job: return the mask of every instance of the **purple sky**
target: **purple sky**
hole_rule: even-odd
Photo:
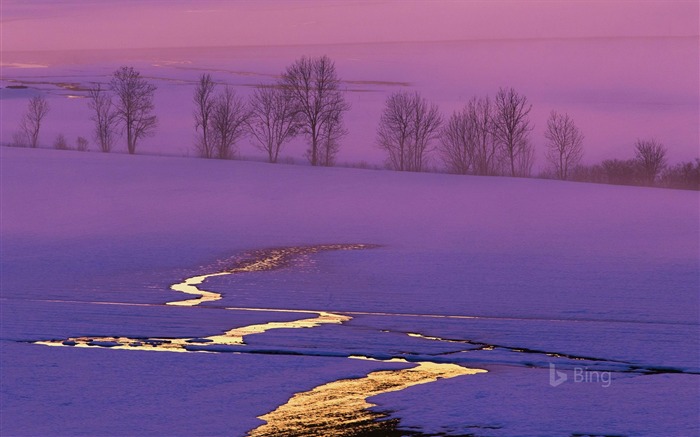
[[[700,72],[700,1],[628,1],[408,1],[336,1],[314,0],[295,1],[151,0],[2,0],[2,48],[5,65],[24,62],[50,65],[71,60],[61,50],[82,49],[111,56],[101,49],[224,47],[242,47],[224,55],[208,56],[198,48],[175,60],[193,62],[200,68],[230,68],[274,74],[301,54],[329,54],[337,63],[340,76],[348,80],[378,80],[408,82],[448,114],[475,95],[493,95],[500,86],[514,86],[532,101],[535,127],[532,139],[541,154],[544,146],[543,131],[550,110],[567,111],[585,133],[585,162],[631,157],[634,140],[654,136],[668,146],[670,162],[693,159],[699,155]],[[380,153],[373,144],[376,124],[384,97],[383,93],[373,102],[370,96],[356,97],[354,124],[340,160],[381,162]],[[182,133],[164,123],[156,143],[181,142]],[[470,41],[458,44],[433,44],[373,45],[365,43]],[[241,48],[245,46],[281,46],[283,50]],[[2,74],[11,77],[17,71],[7,67]],[[15,120],[5,117],[5,125],[14,125]],[[181,103],[173,101],[167,107],[176,108]],[[252,52],[243,57],[240,50]]]
[[[296,44],[482,39],[637,36],[698,36],[698,1],[649,0],[645,1],[416,1],[335,1],[319,0],[289,1],[281,0],[259,1],[104,1],[2,0],[2,51],[75,49]]]

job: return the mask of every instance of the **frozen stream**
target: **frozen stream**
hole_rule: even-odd
[[[204,337],[169,338],[99,337],[75,337],[66,339],[36,341],[39,345],[177,352],[280,354],[316,356],[330,356],[404,363],[406,368],[370,372],[365,377],[341,379],[320,385],[309,391],[297,393],[286,403],[260,418],[267,423],[249,432],[251,436],[336,435],[355,435],[359,433],[397,433],[398,419],[386,420],[386,415],[369,409],[373,404],[367,401],[369,397],[439,380],[486,372],[485,369],[467,367],[474,363],[497,364],[545,368],[554,361],[563,369],[582,364],[599,371],[640,374],[677,373],[696,373],[685,369],[639,367],[630,362],[495,344],[466,339],[454,339],[388,329],[375,332],[377,336],[391,336],[400,344],[422,343],[421,352],[394,353],[370,347],[372,339],[366,337],[367,350],[361,355],[349,353],[343,344],[327,349],[309,348],[292,340],[281,347],[251,347],[244,342],[247,336],[282,329],[312,328],[327,325],[345,326],[344,330],[354,330],[348,323],[356,317],[377,317],[385,319],[388,325],[397,318],[437,318],[463,320],[480,319],[472,316],[433,316],[426,314],[358,313],[341,313],[329,311],[221,307],[217,310],[272,312],[299,314],[300,318],[290,321],[262,323],[233,328],[225,332]],[[169,302],[165,305],[193,307],[222,299],[222,294],[199,288],[211,277],[272,270],[290,266],[293,261],[324,251],[355,250],[370,249],[377,246],[362,244],[338,244],[280,248],[258,251],[229,270],[191,277],[171,286],[172,290],[196,296],[191,299]],[[340,333],[336,338],[345,338],[352,334]],[[373,335],[371,330],[362,335]]]
[[[456,364],[421,361],[410,363],[404,359],[391,358],[381,361],[399,361],[411,366],[405,369],[372,372],[362,378],[343,379],[324,384],[310,391],[294,395],[288,402],[277,409],[260,417],[268,423],[251,431],[250,436],[317,435],[337,435],[373,432],[390,432],[397,421],[377,421],[385,416],[368,410],[372,405],[366,401],[368,397],[442,379],[487,372],[486,370],[467,368]],[[244,339],[247,335],[258,334],[277,329],[311,328],[326,324],[341,324],[351,320],[351,316],[324,311],[282,310],[255,308],[226,308],[221,309],[252,311],[296,313],[303,314],[304,318],[286,322],[272,322],[233,328],[221,334],[194,338],[79,337],[57,340],[38,341],[34,344],[53,346],[86,347],[175,352],[235,352],[225,347],[245,344]],[[192,299],[169,302],[165,305],[192,306],[221,299],[221,294],[198,288],[210,277],[276,269],[286,266],[292,259],[313,254],[321,251],[369,249],[376,246],[361,244],[338,244],[301,247],[280,248],[256,252],[251,260],[241,262],[238,266],[230,270],[191,277],[171,286],[172,290],[198,296]],[[353,359],[373,359],[360,356],[348,356]]]

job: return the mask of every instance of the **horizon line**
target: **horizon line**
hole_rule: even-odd
[[[141,47],[73,48],[48,48],[12,50],[2,49],[2,54],[16,53],[59,52],[98,51],[128,51],[149,50],[204,49],[264,48],[299,47],[307,47],[371,45],[436,44],[505,42],[526,42],[566,41],[605,40],[631,40],[654,39],[700,39],[700,34],[693,35],[621,35],[605,36],[601,35],[583,36],[555,36],[533,37],[510,37],[447,39],[433,40],[414,40],[364,41],[320,43],[316,42],[308,43],[253,44],[211,45],[156,46]]]

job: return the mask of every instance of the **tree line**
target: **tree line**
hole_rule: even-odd
[[[334,62],[326,56],[300,58],[286,68],[274,84],[259,84],[248,99],[241,97],[228,85],[218,86],[207,72],[200,76],[193,95],[194,149],[199,157],[229,159],[236,157],[239,141],[245,137],[273,163],[277,162],[284,145],[297,136],[304,136],[308,144],[306,156],[312,166],[333,166],[342,140],[347,133],[342,119],[351,106],[346,102]],[[527,98],[512,88],[500,88],[494,96],[475,96],[445,119],[438,107],[416,92],[398,91],[387,97],[376,133],[376,146],[386,152],[386,167],[398,171],[429,172],[431,159],[436,157],[449,173],[530,177],[536,153],[530,137],[533,126],[529,117],[532,107]],[[638,139],[634,146],[634,158],[626,160],[607,160],[595,165],[582,165],[584,136],[568,113],[551,111],[545,130],[547,168],[538,177],[590,182],[700,189],[700,160],[668,166],[665,147],[656,139]],[[144,138],[154,134],[158,124],[153,99],[157,88],[132,67],[124,66],[114,72],[108,84],[95,83],[88,91],[88,104],[93,124],[93,137],[101,152],[111,152],[119,135],[125,135],[128,154],[136,153],[138,143]],[[13,139],[14,144],[36,147],[42,122],[49,111],[48,103],[42,95],[30,99],[28,108]],[[53,145],[58,149],[69,149],[65,136],[59,135]],[[88,150],[88,140],[78,136],[77,150]]]
[[[638,139],[633,148],[633,157],[626,159],[609,159],[593,165],[578,165],[572,169],[570,180],[574,181],[626,185],[658,186],[666,188],[700,190],[700,159],[669,165],[666,158],[667,150],[659,140],[653,138],[649,139]],[[548,177],[551,175],[545,173],[541,177]]]

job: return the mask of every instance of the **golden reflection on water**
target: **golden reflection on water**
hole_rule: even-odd
[[[402,390],[411,386],[432,382],[442,378],[449,378],[487,372],[481,369],[472,369],[449,363],[420,362],[410,369],[375,371],[361,378],[339,380],[319,386],[309,391],[295,394],[288,402],[270,413],[259,417],[267,423],[251,431],[250,437],[273,436],[355,436],[370,433],[379,435],[396,424],[396,420],[376,421],[385,415],[367,410],[374,406],[365,399],[379,394]],[[262,333],[273,329],[296,328],[311,328],[324,324],[341,324],[353,318],[347,315],[321,311],[290,310],[251,308],[225,308],[231,310],[264,311],[309,314],[317,316],[286,322],[272,322],[235,328],[218,335],[200,338],[172,338],[78,337],[61,340],[38,341],[33,343],[48,346],[93,347],[132,350],[175,352],[192,352],[187,346],[198,345],[197,351],[214,352],[216,348],[206,351],[208,345],[243,345],[245,336]],[[348,250],[369,248],[377,246],[359,244],[340,244],[274,249],[254,252],[251,259],[239,262],[237,267],[227,271],[191,277],[171,286],[172,290],[199,297],[181,301],[168,302],[167,305],[194,306],[202,303],[221,299],[221,294],[198,288],[210,277],[247,272],[271,270],[285,266],[294,258],[328,250]],[[395,358],[388,360],[375,360],[386,362],[407,362],[403,359]],[[356,359],[375,359],[359,356],[350,356]],[[421,334],[408,334],[417,337]],[[439,338],[422,336],[429,339]]]
[[[196,306],[200,303],[221,300],[221,294],[201,289],[197,286],[202,284],[207,279],[211,277],[250,272],[273,270],[286,266],[292,259],[324,251],[341,250],[351,250],[371,248],[377,246],[364,244],[334,244],[332,245],[324,245],[278,248],[256,251],[251,253],[249,259],[241,261],[233,269],[221,272],[190,277],[179,283],[173,285],[169,288],[175,291],[200,296],[196,298],[180,301],[167,302],[166,305],[183,306]]]
[[[54,340],[33,342],[37,344],[51,346],[100,347],[119,349],[175,352],[188,352],[186,347],[191,344],[222,345],[244,345],[244,336],[263,333],[275,329],[311,328],[324,324],[341,324],[353,318],[349,316],[321,311],[292,310],[249,308],[225,308],[231,310],[263,311],[308,314],[317,316],[286,322],[271,322],[234,328],[222,334],[199,338],[152,338],[142,339],[123,337],[77,337],[64,340]],[[171,290],[198,296],[197,298],[181,301],[168,302],[167,305],[182,306],[195,306],[208,301],[215,301],[221,299],[221,294],[201,289],[198,286],[211,277],[248,272],[272,270],[286,266],[294,258],[323,251],[364,249],[377,246],[362,244],[337,244],[312,246],[279,248],[252,252],[249,258],[240,262],[237,267],[227,271],[191,277],[171,286]]]
[[[205,337],[177,338],[147,338],[111,337],[76,337],[65,340],[58,340],[38,341],[33,343],[48,346],[99,347],[118,349],[140,350],[174,352],[188,352],[187,345],[204,345],[208,346],[225,345],[245,345],[244,338],[248,335],[257,334],[276,329],[287,329],[312,328],[324,324],[341,324],[352,319],[351,317],[327,312],[317,312],[293,310],[289,311],[283,310],[276,310],[276,312],[289,312],[311,314],[318,314],[316,317],[284,322],[271,322],[240,327],[229,330],[222,334]]]
[[[373,405],[365,399],[379,394],[402,390],[411,386],[432,382],[442,378],[449,378],[486,372],[486,370],[466,368],[458,365],[426,362],[419,362],[415,367],[407,369],[378,371],[370,373],[362,378],[340,380],[319,386],[309,391],[295,394],[288,402],[269,413],[259,417],[267,423],[251,431],[248,435],[252,437],[331,436],[355,436],[375,432],[386,424],[376,421],[384,415],[367,410]]]
[[[262,333],[270,330],[277,329],[302,328],[312,328],[324,324],[339,324],[351,320],[351,317],[327,312],[318,312],[318,317],[304,319],[286,322],[271,322],[262,324],[245,326],[240,328],[235,328],[221,335],[208,337],[214,344],[243,344],[243,338],[247,335]]]
[[[188,339],[158,339],[154,338],[148,339],[138,339],[123,337],[77,337],[64,340],[59,340],[39,341],[32,343],[47,346],[93,347],[97,347],[115,349],[139,350],[154,351],[181,352],[190,352],[185,348]]]

